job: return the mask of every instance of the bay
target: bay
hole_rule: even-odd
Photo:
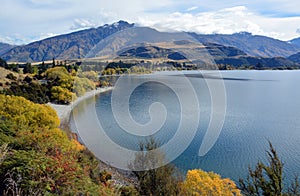
[[[151,120],[149,109],[153,103],[161,103],[167,111],[167,115],[161,129],[152,135],[161,145],[165,144],[175,135],[181,119],[182,112],[181,101],[176,92],[188,92],[187,88],[193,88],[199,101],[200,118],[196,134],[187,149],[172,161],[183,173],[190,169],[200,168],[206,171],[213,171],[224,177],[228,177],[236,181],[240,178],[245,178],[248,171],[248,166],[254,167],[258,160],[266,161],[266,150],[268,150],[268,141],[272,142],[284,164],[284,176],[286,184],[293,179],[295,174],[300,174],[300,91],[299,87],[300,81],[300,71],[248,71],[222,71],[220,79],[217,71],[207,71],[203,72],[193,71],[184,72],[184,76],[175,72],[166,72],[140,76],[127,76],[125,87],[134,83],[142,83],[131,94],[129,100],[129,110],[133,120],[141,124],[145,124]],[[78,132],[76,122],[95,114],[107,135],[116,143],[125,148],[136,150],[145,137],[128,133],[117,122],[112,110],[112,92],[106,92],[93,99],[83,101],[74,109],[70,124],[73,131]],[[225,120],[220,135],[212,148],[203,156],[198,155],[199,149],[210,122],[212,110],[212,96],[207,81],[214,81],[219,80],[223,82],[225,89],[226,107]],[[155,81],[162,77],[166,81],[176,86],[175,93],[168,85]],[[180,77],[186,77],[192,85],[187,86],[178,82]],[[80,130],[80,132],[89,130],[93,124],[86,124],[87,130]],[[89,108],[95,108],[96,114],[92,113]],[[158,118],[163,118],[163,114],[157,113]],[[187,115],[194,115],[192,111]],[[190,94],[184,93],[187,97]]]

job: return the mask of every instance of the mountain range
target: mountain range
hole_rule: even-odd
[[[4,54],[15,47],[16,47],[16,46],[5,43],[1,43],[0,41],[0,56]]]
[[[72,33],[53,37],[38,41],[22,46],[15,47],[9,51],[1,55],[2,58],[8,61],[17,62],[27,62],[44,61],[54,59],[73,59],[84,58],[87,53],[100,41],[105,38],[115,33],[124,29],[132,27],[134,25],[123,21],[119,21],[119,22],[112,25],[105,25],[97,28],[93,28]]]
[[[245,65],[255,65],[259,64],[270,67],[281,66],[299,66],[300,62],[300,38],[292,40],[287,42],[264,36],[253,35],[246,32],[237,33],[229,35],[215,34],[209,35],[205,35],[188,32],[174,33],[160,32],[154,29],[147,27],[137,27],[133,24],[124,21],[120,21],[109,25],[107,24],[101,27],[88,29],[53,37],[38,41],[22,46],[14,46],[0,43],[0,57],[9,62],[37,62],[49,60],[54,58],[63,60],[70,59],[95,58],[103,59],[119,57],[127,58],[131,57],[140,58],[166,58],[172,60],[184,60],[186,55],[190,59],[196,56],[205,59],[213,58],[214,61],[219,64],[229,64],[234,66]]]
[[[294,41],[289,43],[284,41],[279,40],[264,36],[257,35],[253,35],[250,33],[244,32],[237,33],[230,35],[222,35],[218,34],[208,35],[201,35],[193,33],[191,35],[195,37],[198,41],[202,43],[206,42],[210,42],[219,44],[227,46],[232,46],[236,47],[245,52],[249,55],[253,56],[270,57],[287,57],[296,53],[299,52],[300,44],[300,38],[298,42]],[[299,43],[299,45],[296,44]]]

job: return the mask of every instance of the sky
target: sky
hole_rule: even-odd
[[[0,27],[0,42],[15,44],[26,44],[38,40],[57,35],[71,32],[88,28],[101,26],[105,24],[110,24],[122,20],[134,23],[138,26],[146,26],[154,28],[161,31],[185,31],[206,34],[218,33],[219,34],[229,34],[246,31],[256,35],[263,35],[286,41],[300,37],[300,1],[290,0],[238,0],[185,0],[128,0],[124,1],[118,0],[16,0],[1,0]]]

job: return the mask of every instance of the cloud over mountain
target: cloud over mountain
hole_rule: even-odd
[[[225,1],[214,0],[208,1],[188,0],[190,1],[166,0],[128,0],[125,4],[115,0],[106,1],[102,0],[84,0],[84,7],[81,0],[46,0],[42,1],[34,0],[25,0],[21,1],[3,0],[1,4],[2,11],[0,17],[0,40],[12,43],[24,44],[40,38],[41,34],[45,34],[49,33],[56,34],[70,33],[71,30],[80,29],[98,26],[120,20],[125,20],[134,23],[138,23],[142,26],[147,26],[161,30],[194,31],[198,33],[233,33],[243,31],[248,31],[254,34],[264,35],[284,40],[290,40],[300,35],[296,32],[299,27],[300,19],[299,9],[300,2],[292,0],[272,0],[260,1],[256,0],[248,1],[244,0],[240,1],[229,0]]]
[[[283,23],[291,26],[296,25],[296,22],[300,22],[300,18],[293,18],[289,19],[287,18],[283,19],[277,18],[267,18],[259,15],[251,11],[245,6],[238,6],[236,7],[227,8],[215,11],[204,12],[200,12],[195,14],[178,12],[172,13],[164,17],[164,20],[161,20],[161,17],[154,17],[150,20],[140,18],[139,24],[147,26],[153,27],[159,30],[164,31],[190,31],[203,34],[230,34],[238,32],[250,32],[256,35],[263,35],[285,40],[288,39],[291,33],[295,35],[295,29],[291,28],[282,29]]]
[[[75,19],[73,24],[70,29],[72,30],[76,30],[85,28],[89,28],[97,26],[91,21],[86,19]]]

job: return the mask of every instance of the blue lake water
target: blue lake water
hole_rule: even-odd
[[[190,81],[199,101],[200,117],[196,134],[188,147],[173,163],[184,172],[190,169],[197,168],[218,173],[223,177],[228,177],[236,181],[240,178],[244,178],[247,174],[249,165],[254,166],[258,160],[266,161],[266,150],[268,150],[268,139],[272,142],[284,164],[284,176],[287,182],[293,178],[295,173],[300,175],[300,71],[227,71],[221,72],[226,92],[226,107],[225,120],[219,137],[214,145],[205,156],[198,156],[198,152],[209,124],[212,111],[211,95],[206,81],[214,81],[219,80],[215,72],[205,72],[204,77],[196,71],[186,72],[185,76]],[[126,85],[137,82],[143,83],[134,90],[129,99],[129,109],[133,119],[139,123],[144,124],[150,121],[149,108],[152,103],[158,102],[164,105],[167,115],[163,125],[160,130],[152,135],[156,139],[162,144],[166,143],[174,136],[179,125],[181,112],[180,101],[173,89],[164,84],[155,82],[155,78],[162,77],[167,78],[168,82],[176,84],[176,91],[185,92],[185,96],[190,96],[187,91],[188,87],[178,82],[177,72],[169,72],[140,76],[131,76],[126,78]],[[106,133],[114,142],[128,149],[137,149],[140,141],[145,137],[135,136],[124,131],[115,120],[112,110],[111,100],[112,92],[106,92],[93,99],[83,101],[74,109],[70,127],[76,132],[76,121],[82,121],[90,115],[95,115],[88,109],[94,107],[98,119]],[[97,125],[85,124],[86,131]],[[193,115],[192,109],[188,115]],[[163,114],[157,113],[158,117]]]

